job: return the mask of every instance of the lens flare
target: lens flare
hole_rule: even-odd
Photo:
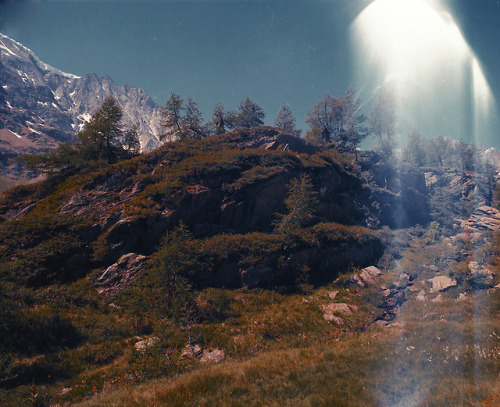
[[[376,0],[366,7],[354,21],[351,28],[356,86],[371,97],[382,87],[392,93],[397,102],[397,116],[403,132],[414,127],[419,128],[424,135],[435,137],[440,135],[469,140],[485,139],[488,131],[488,117],[494,103],[493,97],[485,75],[478,60],[464,38],[452,16],[440,3],[421,0]]]

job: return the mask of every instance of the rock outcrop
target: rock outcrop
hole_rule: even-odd
[[[448,276],[444,275],[440,275],[428,280],[432,285],[431,289],[431,293],[432,292],[444,291],[452,287],[457,286],[457,281],[454,279]]]
[[[148,257],[133,253],[129,253],[124,255],[114,264],[110,266],[100,275],[94,280],[94,285],[99,293],[105,296],[110,296],[124,289],[134,282],[142,270],[146,269]]]

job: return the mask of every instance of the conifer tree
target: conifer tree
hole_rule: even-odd
[[[225,129],[226,123],[224,106],[221,101],[214,106],[212,113],[212,119],[209,125],[212,134],[222,134],[227,130]]]
[[[296,119],[289,105],[285,102],[283,102],[275,120],[275,126],[289,133],[293,134],[297,134],[298,132],[295,127],[295,123]]]
[[[415,128],[409,133],[407,145],[403,153],[405,160],[411,164],[418,166],[423,166],[426,161],[426,155],[424,145],[424,140],[418,129]]]
[[[160,140],[170,137],[174,137],[181,140],[186,138],[197,139],[207,136],[207,131],[203,125],[202,114],[198,107],[197,103],[191,98],[189,98],[186,105],[184,99],[179,95],[171,91],[171,96],[166,102],[165,106],[160,109],[162,119],[160,123],[167,133],[160,135]]]
[[[394,138],[396,134],[397,130],[395,103],[393,97],[386,91],[382,91],[378,96],[376,102],[371,111],[369,122],[372,134],[378,139],[378,147],[386,161],[392,157],[396,142]]]
[[[159,284],[165,295],[165,313],[179,321],[195,312],[196,305],[192,294],[190,281],[195,269],[196,257],[195,257],[191,234],[185,225],[181,222],[175,230],[167,233],[157,254],[155,260],[154,268],[159,275],[160,280]]]
[[[288,193],[284,202],[287,209],[287,214],[277,214],[278,219],[275,224],[277,232],[286,234],[300,228],[308,226],[313,222],[317,206],[319,202],[317,197],[317,193],[314,189],[314,186],[309,176],[305,174],[292,180],[288,186]]]
[[[104,100],[102,104],[87,123],[82,131],[78,133],[75,142],[69,142],[59,145],[57,149],[45,153],[33,155],[23,155],[19,159],[29,167],[50,174],[73,173],[90,166],[100,166],[115,162],[121,159],[130,157],[131,153],[138,153],[138,141],[137,126],[125,133],[120,124],[122,116],[122,110],[113,97],[109,96]],[[123,142],[129,143],[124,149]]]
[[[228,127],[233,128],[250,128],[260,126],[264,124],[265,113],[263,109],[249,97],[247,97],[241,101],[237,109],[229,114],[227,118],[227,123]]]

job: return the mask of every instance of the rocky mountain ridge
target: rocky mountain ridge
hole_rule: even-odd
[[[114,96],[123,111],[122,125],[126,128],[138,125],[142,151],[149,151],[161,145],[157,136],[161,133],[159,106],[141,89],[129,85],[119,86],[108,76],[100,78],[92,72],[80,77],[62,72],[40,61],[32,51],[6,36],[0,33],[0,148],[0,175],[15,177],[16,167],[8,163],[8,159],[25,153],[29,154],[43,152],[56,147],[61,142],[72,140],[108,95]]]

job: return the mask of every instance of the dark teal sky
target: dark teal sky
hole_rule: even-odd
[[[101,76],[108,75],[120,85],[128,84],[142,88],[162,105],[173,90],[186,97],[193,97],[207,116],[216,102],[221,101],[230,109],[246,96],[250,96],[266,110],[266,123],[271,124],[282,102],[287,100],[298,118],[298,127],[306,128],[302,123],[308,110],[327,92],[340,96],[353,80],[348,31],[350,23],[370,0],[192,0],[176,1],[142,0],[138,1],[48,0],[44,1],[0,0],[0,31],[33,50],[41,60],[61,70],[78,75],[94,72]],[[470,44],[480,58],[496,97],[500,102],[500,3],[496,0],[450,0],[452,11]]]

